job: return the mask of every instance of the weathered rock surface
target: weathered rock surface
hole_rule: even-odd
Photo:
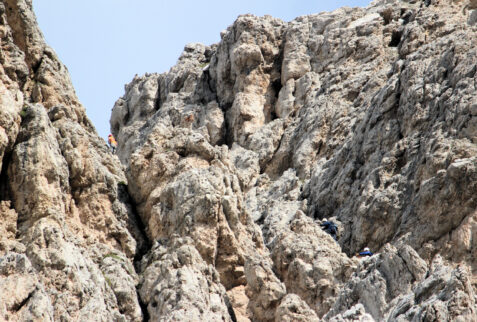
[[[142,286],[139,291],[141,296],[148,305],[151,320],[155,321],[162,320],[185,321],[201,320],[220,321],[232,321],[229,311],[233,312],[224,288],[221,284],[219,275],[212,265],[206,263],[193,244],[191,239],[176,237],[164,245],[157,244],[151,250],[147,257],[142,260],[142,268],[144,269]]]
[[[271,17],[240,16],[222,35],[221,43],[209,47],[198,44],[187,45],[176,66],[164,74],[148,74],[134,79],[112,110],[111,127],[119,139],[119,157],[127,167],[128,187],[151,239],[168,240],[175,234],[189,238],[204,260],[216,269],[239,319],[266,320],[315,320],[321,317],[332,320],[455,319],[472,320],[475,315],[475,244],[475,206],[473,195],[476,172],[475,126],[471,115],[475,104],[477,48],[472,3],[462,2],[377,1],[365,9],[342,8],[333,12],[300,17],[288,24]],[[338,244],[318,226],[323,217],[332,218],[340,228]],[[361,261],[350,257],[367,245],[380,255]],[[415,293],[425,284],[439,285],[423,297]],[[437,255],[443,258],[440,271],[432,268]]]
[[[147,245],[134,214],[125,187],[121,182],[126,182],[119,160],[110,154],[103,140],[98,137],[76,97],[66,69],[58,60],[53,51],[45,44],[32,11],[31,1],[7,0],[0,3],[1,62],[0,75],[0,161],[2,165],[0,191],[0,320],[31,321],[72,321],[123,320],[142,321],[143,315],[136,292],[136,286],[139,280],[132,265],[134,258]],[[122,264],[110,260],[114,253]]]
[[[74,320],[341,321],[477,321],[477,223],[475,191],[477,184],[477,46],[476,1],[417,1],[377,0],[365,8],[347,8],[297,18],[289,23],[270,17],[240,16],[221,36],[221,41],[216,45],[189,44],[169,73],[136,76],[112,109],[111,128],[119,142],[117,156],[112,155],[95,132],[76,97],[65,68],[45,44],[33,16],[30,0],[5,0],[1,2],[0,139],[0,320]],[[339,227],[337,242],[320,228],[323,218],[333,219]],[[360,259],[353,255],[368,245],[376,255]]]

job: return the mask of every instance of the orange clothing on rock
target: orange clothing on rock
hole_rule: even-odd
[[[108,137],[108,143],[112,146],[116,147],[117,145],[117,143],[114,137],[112,135]]]

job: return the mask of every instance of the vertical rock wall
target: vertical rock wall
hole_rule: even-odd
[[[58,60],[53,50],[46,45],[33,15],[31,1],[17,0],[0,2],[1,37],[0,100],[0,159],[1,169],[0,200],[0,320],[22,321],[125,320],[141,321],[143,316],[136,293],[138,278],[133,267],[133,259],[146,245],[127,195],[122,167],[118,159],[110,154],[103,140],[98,137],[76,96],[65,67]]]
[[[117,155],[112,155],[93,128],[75,94],[66,69],[44,41],[33,14],[31,0],[5,0],[0,2],[0,320],[77,321],[117,320],[298,321],[422,321],[447,320],[474,321],[476,316],[476,222],[474,192],[477,179],[474,111],[477,106],[477,4],[472,1],[375,1],[366,8],[346,8],[297,18],[289,23],[270,17],[240,16],[221,36],[221,41],[216,45],[188,44],[170,72],[135,77],[112,109],[111,128],[119,143]],[[324,218],[333,219],[340,229],[337,242],[319,227]],[[376,255],[361,260],[353,255],[367,245]]]
[[[129,188],[149,237],[159,248],[142,269],[149,274],[142,282],[141,295],[151,315],[170,317],[179,313],[188,297],[190,307],[205,307],[212,313],[218,311],[206,297],[199,305],[183,287],[168,289],[180,300],[170,304],[165,312],[164,277],[157,279],[156,289],[151,289],[150,274],[162,275],[164,254],[176,254],[176,243],[185,240],[213,270],[204,275],[222,287],[222,312],[229,301],[238,320],[344,320],[473,319],[477,313],[475,309],[475,208],[475,128],[472,109],[476,103],[476,29],[473,3],[444,1],[375,1],[367,8],[343,8],[335,11],[300,17],[288,23],[270,17],[240,16],[221,36],[221,42],[210,47],[198,44],[187,45],[177,64],[166,74],[148,74],[134,79],[113,108],[110,126],[119,140],[119,157],[126,166]],[[318,227],[324,217],[337,221],[340,231],[338,244]],[[353,255],[367,245],[379,255],[360,261]],[[218,272],[220,283],[212,277]],[[198,279],[196,270],[189,275]],[[147,292],[157,294],[152,300]]]

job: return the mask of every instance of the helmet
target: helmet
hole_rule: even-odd
[[[108,137],[111,137],[112,135],[113,134],[109,134]]]
[[[370,251],[370,250],[367,246],[366,248],[365,246],[364,251]]]
[[[327,218],[323,218],[322,221],[325,222],[327,221]]]

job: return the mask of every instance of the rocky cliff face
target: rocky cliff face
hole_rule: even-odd
[[[473,1],[375,1],[367,8],[343,8],[332,12],[300,17],[289,23],[270,17],[241,16],[225,31],[217,45],[189,44],[169,73],[136,76],[112,110],[111,127],[119,143],[117,156],[111,154],[91,125],[75,95],[66,70],[42,38],[28,0],[2,0],[1,4],[0,135],[0,317],[5,320],[102,320],[351,321],[404,321],[477,320],[477,203],[473,194],[477,186],[477,3]],[[324,217],[333,219],[340,228],[337,242],[319,227]],[[377,254],[361,260],[353,255],[367,245]]]
[[[123,319],[141,321],[143,316],[135,288],[139,279],[133,268],[134,257],[148,244],[142,234],[124,184],[126,180],[119,160],[110,154],[104,142],[96,133],[76,97],[66,69],[58,60],[55,54],[44,42],[31,9],[31,1],[0,1],[1,64],[0,73],[0,159],[2,164],[0,194],[0,320],[23,321],[54,321],[118,320]]]

